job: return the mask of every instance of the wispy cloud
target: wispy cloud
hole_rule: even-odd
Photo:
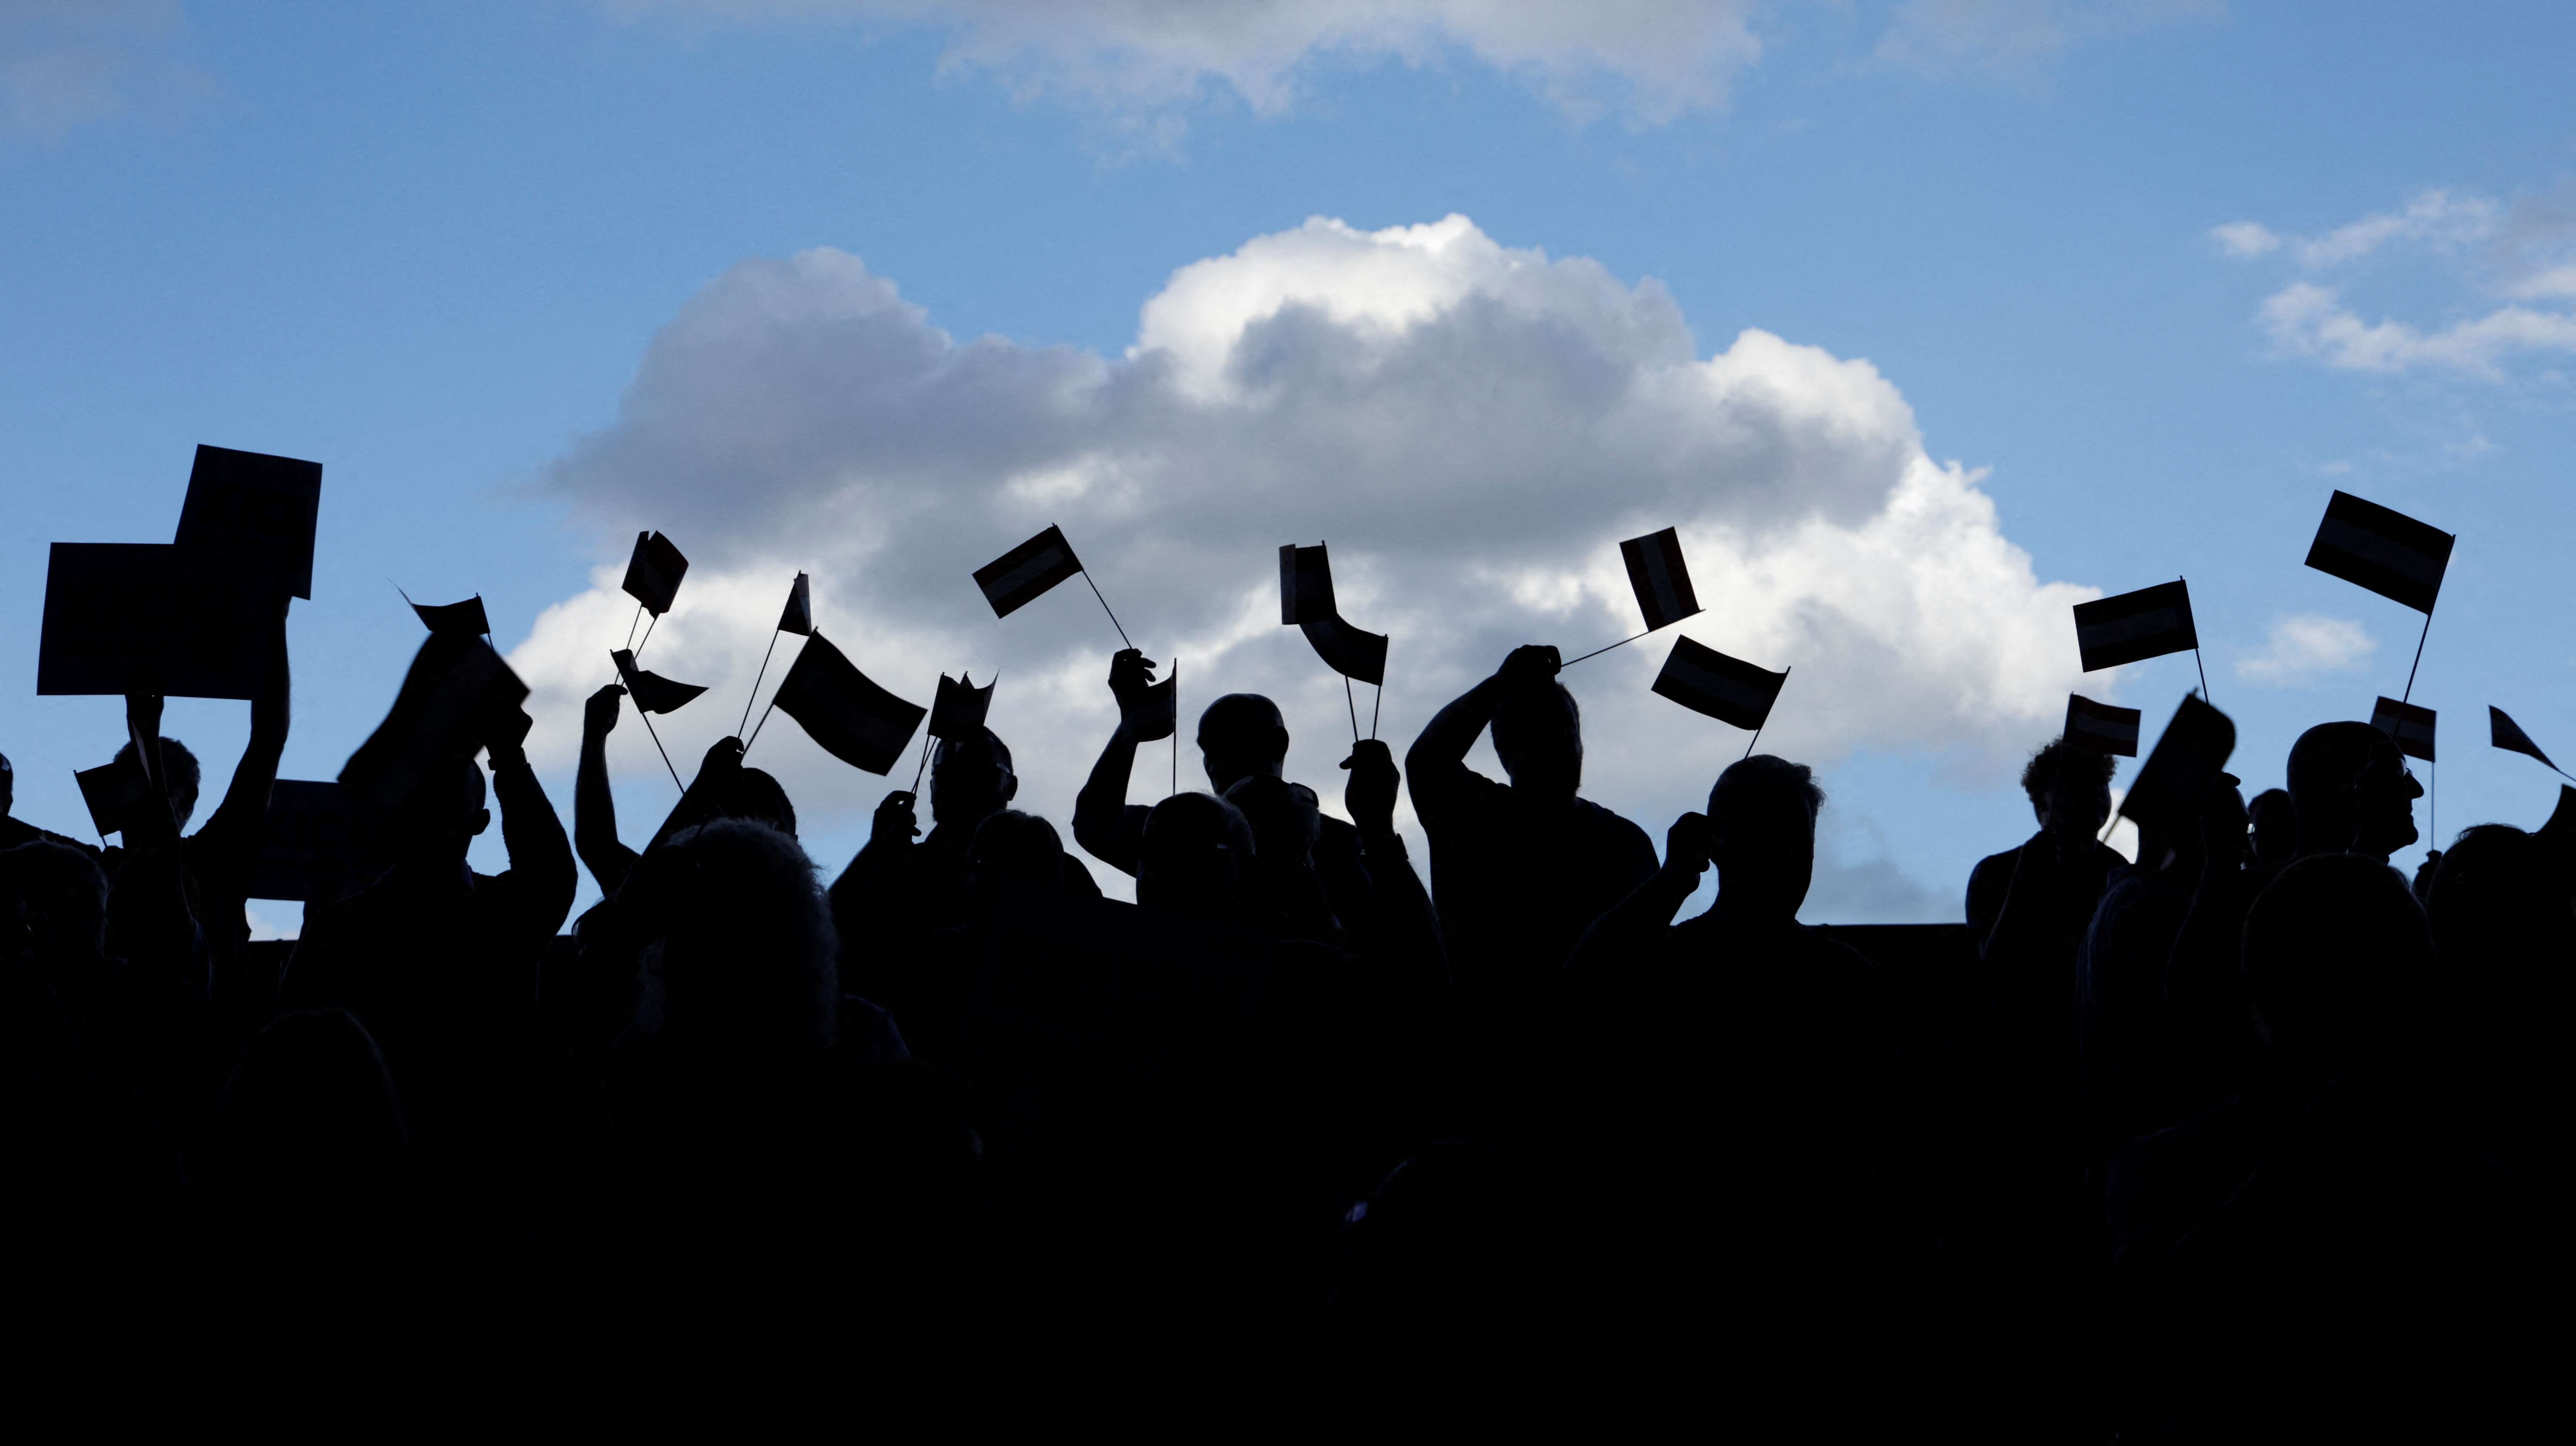
[[[2215,20],[2227,15],[2225,0],[1905,0],[1896,9],[1871,58],[1878,63],[1935,75],[1970,73],[2023,77],[2074,48],[2178,22]]]
[[[2310,614],[2297,614],[2275,618],[2263,649],[2236,659],[2235,670],[2241,679],[2273,686],[2302,687],[2327,674],[2357,671],[2375,654],[2378,643],[2359,622]]]
[[[15,132],[53,143],[80,127],[119,115],[130,107],[138,90],[157,85],[180,72],[159,55],[160,48],[178,33],[182,21],[177,0],[0,0],[0,133]]]

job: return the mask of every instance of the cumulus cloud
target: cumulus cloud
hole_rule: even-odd
[[[2226,14],[2225,0],[1902,0],[1872,55],[1881,63],[1933,74],[1973,71],[2008,74],[2022,73],[2075,47],[2181,21],[2216,19]]]
[[[2326,674],[2358,671],[2373,657],[2379,644],[2359,622],[2310,614],[2297,614],[2275,618],[2263,649],[2239,658],[2234,667],[2239,678],[2274,686],[2301,687]]]
[[[1615,0],[1583,5],[1523,4],[1507,0],[608,0],[613,12],[673,17],[693,24],[831,20],[939,27],[951,35],[946,66],[990,71],[1025,97],[1062,96],[1129,114],[1151,133],[1168,136],[1178,122],[1166,112],[1222,88],[1262,115],[1291,107],[1307,75],[1320,63],[1431,65],[1456,52],[1519,79],[1578,117],[1613,108],[1649,124],[1724,104],[1732,77],[1761,57],[1762,45],[1749,24],[1753,0]]]
[[[159,70],[151,51],[178,31],[181,18],[176,0],[0,0],[0,131],[17,131],[52,142],[80,126],[112,117],[127,109],[138,80],[148,83]]]
[[[2077,669],[2067,608],[2098,590],[2037,579],[1970,471],[1931,459],[1900,391],[1868,364],[1752,329],[1704,355],[1673,298],[1652,280],[1626,284],[1593,261],[1504,246],[1457,216],[1369,233],[1323,218],[1181,268],[1143,305],[1136,342],[1122,355],[950,336],[855,256],[829,249],[739,263],[687,303],[649,346],[614,423],[561,457],[548,483],[600,529],[595,587],[546,610],[511,660],[534,687],[540,757],[569,758],[580,697],[599,685],[633,610],[615,586],[634,528],[669,531],[695,560],[679,605],[652,635],[649,665],[715,691],[661,726],[675,757],[731,732],[792,573],[810,570],[822,629],[881,683],[926,702],[940,671],[1001,672],[993,722],[1017,751],[1030,805],[1061,819],[1113,716],[1102,680],[1117,639],[1085,587],[1072,583],[997,623],[968,574],[1049,523],[1060,523],[1148,656],[1179,659],[1185,712],[1228,690],[1278,697],[1298,739],[1291,772],[1334,791],[1349,726],[1342,685],[1277,618],[1275,548],[1291,540],[1329,540],[1345,615],[1394,639],[1382,731],[1400,743],[1519,642],[1555,642],[1570,656],[1633,632],[1636,614],[1615,542],[1677,524],[1706,610],[1680,630],[1765,666],[1795,665],[1764,746],[1826,764],[1856,748],[1932,751],[1995,776],[2056,725]],[[1744,748],[1744,737],[1646,691],[1669,641],[1658,636],[1571,669],[1592,744],[1588,790],[1659,828]],[[754,748],[812,811],[871,807],[886,786],[828,761],[781,718]],[[630,723],[615,740],[637,772],[660,766]],[[1365,730],[1376,708],[1365,686],[1355,701]]]
[[[2576,203],[2564,185],[2552,194],[2521,199],[2509,207],[2485,197],[2432,190],[2421,192],[2399,210],[2375,213],[2311,237],[2284,237],[2257,222],[2242,221],[2214,227],[2209,235],[2225,255],[2246,260],[2277,253],[2310,274],[2348,267],[2395,247],[2448,260],[2464,281],[2506,303],[2431,329],[2395,319],[2369,321],[2343,300],[2339,288],[2309,279],[2294,280],[2263,300],[2256,322],[2281,355],[2314,359],[2332,368],[2390,374],[2418,370],[2441,370],[2488,380],[2503,380],[2506,362],[2519,354],[2576,351],[2576,313],[2535,303],[2576,299]]]

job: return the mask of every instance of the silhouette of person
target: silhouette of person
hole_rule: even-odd
[[[2298,857],[2298,823],[2295,805],[2287,791],[2275,788],[2259,792],[2247,805],[2251,855],[2249,865],[2266,881]]]
[[[500,875],[480,875],[467,865],[468,847],[491,823],[484,772],[470,757],[451,757],[428,772],[384,830],[395,861],[383,878],[341,900],[308,910],[301,938],[291,956],[283,994],[293,1007],[348,1009],[385,1053],[423,1151],[442,1149],[508,1108],[517,1040],[534,1008],[541,956],[569,911],[577,881],[569,842],[522,749],[530,719],[515,707],[485,738],[510,866]]]
[[[933,931],[970,922],[968,875],[973,842],[983,822],[1008,808],[1019,788],[1009,748],[990,728],[981,728],[964,740],[940,740],[932,755],[930,781],[931,831],[921,837],[913,792],[891,791],[873,814],[870,838],[831,886],[829,898],[842,949],[841,967],[850,988],[904,1016],[922,988],[923,945]],[[1097,895],[1097,886],[1078,858],[1062,858],[1065,888]]]
[[[1497,671],[1439,711],[1407,752],[1411,797],[1431,850],[1431,890],[1459,989],[1480,996],[1520,997],[1552,987],[1567,955],[1590,925],[1658,871],[1653,845],[1640,827],[1579,794],[1584,763],[1579,707],[1557,678],[1559,656],[1552,646],[1515,648]],[[1466,767],[1465,755],[1488,726],[1509,783],[1497,783]]]
[[[218,961],[233,959],[250,940],[246,906],[249,876],[263,836],[269,801],[291,725],[291,684],[286,625],[289,601],[281,599],[268,647],[265,677],[259,697],[252,701],[250,738],[220,805],[201,830],[183,840],[180,851],[195,914]],[[115,755],[119,763],[134,759],[134,738],[158,740],[161,757],[151,775],[163,780],[176,826],[183,832],[199,801],[198,761],[180,742],[158,735],[163,702],[159,697],[128,696],[129,739]],[[275,987],[272,979],[254,985],[261,995]]]
[[[1971,938],[1981,958],[2018,957],[2071,965],[2076,947],[2107,886],[2110,873],[2126,861],[2097,838],[2110,816],[2109,784],[2117,764],[2113,756],[2081,748],[2060,739],[2037,749],[2023,770],[2022,785],[2040,829],[2020,846],[1982,859],[1971,873],[1965,904]]]
[[[2287,764],[2287,788],[2297,817],[2298,856],[2348,852],[2383,861],[2418,838],[2411,803],[2424,794],[2389,735],[2363,722],[2332,722],[2309,728],[2294,744]]]
[[[617,893],[639,856],[619,840],[614,799],[605,758],[605,739],[617,724],[624,687],[609,683],[585,701],[582,742],[576,779],[574,844],[577,852],[606,897]],[[744,743],[729,736],[711,745],[682,799],[655,834],[656,843],[686,827],[717,818],[746,818],[764,822],[793,838],[796,834],[796,813],[782,786],[769,773],[743,765]]]
[[[1151,685],[1156,664],[1131,647],[1113,655],[1108,683],[1122,715],[1077,797],[1072,828],[1076,843],[1097,859],[1131,876],[1139,873],[1142,838],[1149,807],[1125,802],[1138,744],[1132,723],[1133,704]],[[1211,790],[1222,796],[1247,776],[1281,777],[1291,738],[1276,703],[1262,695],[1237,693],[1220,696],[1202,712],[1195,740]],[[1319,814],[1318,835],[1312,850],[1313,867],[1334,915],[1347,920],[1365,908],[1369,876],[1364,846],[1354,825]]]

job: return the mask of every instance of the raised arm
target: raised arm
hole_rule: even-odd
[[[258,845],[291,722],[291,683],[286,624],[291,598],[281,598],[268,652],[266,681],[251,708],[251,728],[247,745],[222,802],[201,831],[200,838],[214,837],[245,856]]]
[[[1620,903],[1596,920],[1578,941],[1566,962],[1569,973],[1600,976],[1615,971],[1670,926],[1674,917],[1696,888],[1709,863],[1714,834],[1708,817],[1692,811],[1681,815],[1668,830],[1666,856],[1661,866]]]
[[[1464,760],[1506,697],[1516,690],[1552,680],[1560,667],[1558,651],[1552,646],[1528,645],[1516,648],[1493,674],[1438,711],[1408,750],[1405,765],[1417,812],[1436,808],[1467,773]]]
[[[1072,826],[1077,844],[1093,856],[1131,876],[1138,872],[1146,808],[1125,803],[1138,742],[1129,720],[1130,700],[1151,686],[1154,663],[1132,647],[1114,654],[1108,684],[1119,705],[1120,719],[1076,799]]]
[[[500,882],[518,896],[524,920],[534,934],[550,936],[560,929],[568,913],[578,884],[572,852],[558,816],[525,757],[523,742],[532,722],[524,710],[515,708],[496,725],[488,741],[494,795],[500,806],[504,842],[511,863]]]
[[[1387,744],[1378,740],[1361,740],[1340,767],[1351,772],[1344,794],[1345,807],[1360,835],[1371,886],[1363,893],[1362,916],[1353,921],[1355,940],[1362,951],[1410,971],[1424,987],[1438,988],[1449,983],[1448,962],[1434,907],[1408,857],[1404,841],[1393,825],[1393,810],[1401,780]]]
[[[586,701],[576,783],[574,844],[584,865],[590,870],[603,895],[616,895],[639,856],[619,840],[614,802],[605,759],[605,740],[617,723],[625,690],[615,683],[603,686]]]

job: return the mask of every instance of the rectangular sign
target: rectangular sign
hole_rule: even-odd
[[[270,632],[278,623],[279,596],[243,587],[225,566],[172,544],[54,544],[51,549],[39,653],[37,691],[40,695],[157,695],[250,700],[257,697],[267,674]]]

